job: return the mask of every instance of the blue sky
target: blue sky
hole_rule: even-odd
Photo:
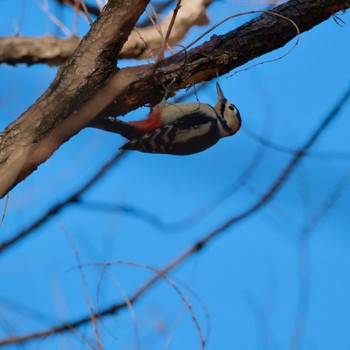
[[[74,242],[83,263],[109,262],[121,260],[161,268],[206,234],[250,206],[268,189],[291,159],[291,155],[264,147],[251,136],[252,132],[278,145],[294,150],[301,146],[350,86],[349,13],[341,16],[346,24],[342,28],[332,19],[303,34],[297,47],[283,59],[218,79],[227,98],[236,104],[242,114],[243,128],[236,136],[222,140],[212,148],[202,153],[185,157],[130,153],[83,197],[83,201],[127,205],[152,213],[167,223],[179,223],[222,193],[228,198],[193,225],[178,231],[153,226],[140,218],[123,212],[112,213],[93,210],[83,205],[72,205],[25,240],[0,256],[0,334],[2,339],[12,334],[26,334],[78,318],[89,313],[75,254],[70,241]],[[347,349],[350,345],[349,321],[350,317],[349,161],[350,149],[348,139],[350,103],[347,103],[337,118],[312,149],[270,204],[249,219],[232,227],[169,276],[191,303],[204,334],[206,330],[206,316],[194,294],[199,296],[210,316],[211,330],[207,349],[290,349],[302,290],[300,267],[300,234],[319,215],[341,180],[341,190],[329,210],[316,223],[307,242],[309,301],[302,310],[306,311],[300,349]],[[31,176],[11,192],[5,219],[1,228],[1,241],[27,226],[50,206],[65,198],[107,161],[125,141],[119,136],[88,128],[64,145]],[[172,339],[170,349],[200,349],[198,332],[179,294],[163,280],[134,305],[142,349],[165,349],[168,337]],[[2,65],[0,69],[0,126],[5,127],[37,99],[53,79],[56,69],[45,65],[13,67]],[[83,267],[93,305],[103,307],[124,299],[123,291],[131,293],[154,274],[146,268],[117,264],[104,275],[98,266]],[[35,2],[28,2],[21,16],[23,3],[4,0],[0,5],[3,16],[0,25],[0,36],[14,35],[14,22],[22,22],[21,35],[38,35],[57,33],[57,29],[38,8]],[[137,349],[131,313],[125,309],[119,316],[110,318],[99,325],[101,340],[106,349]],[[91,327],[83,327],[74,333],[30,343],[24,347],[30,349],[89,348],[81,341],[79,333],[94,344],[95,338]],[[212,24],[229,14],[254,9],[256,5],[219,1],[209,8]],[[215,104],[215,84],[211,83],[197,94],[200,101]],[[252,161],[257,167],[244,186],[238,180]],[[241,17],[216,29],[215,34],[225,33],[244,21]],[[291,47],[290,42],[286,47],[256,59],[260,62],[281,56]],[[144,107],[131,113],[128,119],[141,118],[149,111]],[[185,41],[191,42],[204,29],[196,27]],[[60,10],[68,28],[73,22],[68,11]],[[87,22],[80,19],[79,34],[87,32]],[[252,160],[261,151],[258,162]]]

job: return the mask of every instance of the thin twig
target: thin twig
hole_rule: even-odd
[[[203,336],[201,328],[196,316],[193,310],[192,306],[184,295],[180,288],[168,277],[166,272],[155,267],[150,265],[139,263],[131,261],[117,260],[117,261],[86,264],[84,266],[98,266],[107,267],[121,264],[124,265],[136,267],[139,267],[150,270],[156,274],[158,278],[164,279],[166,283],[172,287],[179,296],[184,304],[187,310],[188,310],[197,330],[201,344],[203,350],[205,346],[205,339]],[[128,299],[131,304],[133,301],[132,299]],[[97,314],[96,317],[100,317]]]
[[[8,204],[9,198],[9,194],[6,195],[5,203],[2,216],[0,223],[0,228],[1,228],[5,218]]]
[[[140,334],[136,315],[135,311],[128,297],[127,293],[120,283],[113,275],[109,274],[112,281],[118,289],[121,294],[122,294],[125,304],[126,304],[131,316],[133,322],[133,326],[135,334],[135,336],[136,350],[140,350],[141,349],[140,340]],[[111,266],[107,265],[106,264],[101,272],[101,273],[98,284],[97,291],[97,301],[99,306],[99,301],[100,297],[99,297],[102,284],[105,273],[109,272],[108,269]],[[100,312],[100,307],[99,310]]]
[[[87,285],[87,281],[84,272],[82,263],[79,252],[76,246],[74,241],[67,230],[60,221],[59,224],[70,244],[76,258],[78,266],[80,276],[81,276],[84,292],[86,303],[88,307],[91,319],[91,323],[92,323],[98,347],[99,350],[103,350],[103,346],[101,342],[101,339],[98,328],[97,321],[93,307],[91,302]]]
[[[168,0],[159,3],[155,5],[152,5],[152,12],[154,12],[158,18],[157,12],[158,13],[159,13],[163,11],[168,7],[175,1],[173,0]],[[147,18],[147,19],[141,21],[137,23],[137,26],[140,28],[148,26],[153,22],[153,20],[149,14]],[[147,15],[148,14],[147,12],[146,10]]]
[[[168,43],[169,38],[175,22],[177,14],[181,6],[181,1],[183,0],[177,0],[177,3],[175,8],[174,8],[172,17],[168,27],[166,35],[164,39],[160,53],[158,57],[157,62],[159,62],[164,59],[164,55],[166,47]]]
[[[40,3],[39,0],[36,0],[36,2],[38,6],[48,17],[65,35],[70,36],[72,35],[72,32],[55,16],[49,11],[49,6],[47,2],[46,5],[44,3]]]
[[[91,18],[87,8],[84,0],[80,0],[81,5],[86,16],[88,20],[90,25],[94,24],[93,23],[92,19]]]
[[[256,133],[251,129],[245,127],[245,131],[246,135],[260,143],[262,145],[270,149],[283,153],[292,155],[295,154],[296,150],[287,146],[275,143],[268,138],[261,136]],[[350,157],[350,152],[344,151],[323,151],[325,152],[319,151],[310,152],[304,157],[321,159],[328,160],[348,160]]]

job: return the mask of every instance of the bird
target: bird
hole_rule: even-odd
[[[217,101],[214,107],[208,104],[199,102],[179,103],[167,103],[164,99],[160,104],[156,105],[147,118],[143,120],[126,122],[118,121],[126,131],[125,135],[130,140],[119,149],[123,150],[134,150],[147,153],[179,155],[188,155],[202,152],[217,143],[221,138],[231,136],[238,132],[241,127],[242,122],[240,114],[236,106],[226,99],[219,84],[216,82],[217,96]]]

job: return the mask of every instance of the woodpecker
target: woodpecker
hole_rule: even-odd
[[[173,104],[165,104],[164,102],[156,106],[146,120],[128,122],[124,123],[119,120],[118,122],[124,124],[124,128],[128,129],[128,135],[133,135],[132,137],[128,137],[130,141],[121,147],[122,150],[135,150],[148,153],[168,154],[179,155],[189,155],[203,151],[217,143],[221,138],[233,135],[241,128],[241,117],[237,108],[225,98],[223,93],[218,83],[216,84],[218,98],[214,107],[204,103],[197,102]]]

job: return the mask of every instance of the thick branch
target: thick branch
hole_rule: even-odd
[[[45,94],[19,119],[8,127],[0,136],[0,197],[4,196],[8,191],[32,172],[42,163],[64,142],[77,133],[97,116],[122,115],[147,103],[154,104],[160,101],[164,87],[172,81],[175,90],[222,75],[254,58],[281,47],[296,35],[295,27],[287,20],[274,16],[265,14],[222,36],[213,36],[211,40],[188,52],[171,57],[156,65],[146,65],[122,69],[118,71],[111,77],[114,68],[112,62],[122,40],[118,39],[118,33],[128,32],[123,28],[118,27],[119,22],[129,17],[136,6],[134,2],[124,1],[122,9],[113,13],[117,2],[110,0],[104,12],[92,28],[91,32],[81,44],[72,59],[60,69],[58,76]],[[349,2],[344,0],[293,0],[276,7],[274,11],[293,20],[298,26],[301,32],[308,30],[325,20],[335,13],[349,7]],[[121,10],[126,11],[119,15]]]
[[[0,197],[7,193],[14,185],[25,178],[36,169],[38,165],[48,159],[57,148],[72,136],[80,131],[93,117],[88,110],[77,115],[77,111],[111,76],[115,71],[115,63],[117,55],[126,41],[130,32],[147,5],[149,0],[110,0],[104,9],[103,13],[94,24],[73,55],[58,72],[54,81],[45,93],[18,119],[4,130],[0,136]]]

